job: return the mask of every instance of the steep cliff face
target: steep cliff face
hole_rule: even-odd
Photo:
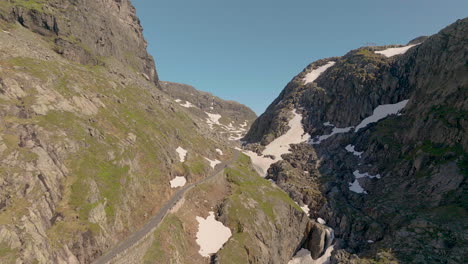
[[[140,22],[135,13],[135,9],[129,0],[80,0],[76,1],[66,0],[32,0],[28,1],[22,0],[1,1],[0,7],[1,13],[0,17],[10,22],[16,21],[23,26],[43,36],[48,40],[55,51],[72,61],[84,64],[103,65],[102,57],[111,57],[138,72],[157,84],[158,78],[153,59],[146,51],[146,42],[143,36]]]
[[[297,108],[304,117],[302,122],[311,139],[309,143],[293,146],[291,154],[284,155],[284,160],[276,163],[269,170],[268,177],[274,180],[295,199],[304,201],[311,208],[311,216],[324,218],[335,230],[338,239],[336,246],[343,250],[335,250],[332,262],[356,263],[395,259],[405,263],[463,263],[467,242],[464,232],[467,220],[466,186],[467,170],[467,138],[468,48],[468,18],[458,21],[432,36],[417,38],[406,46],[364,47],[350,52],[344,56],[320,60],[311,64],[288,84],[281,94],[255,122],[245,138],[251,144],[247,146],[258,151],[288,129],[289,111]],[[352,256],[348,253],[357,253],[361,258]],[[311,83],[306,80],[316,76]]]

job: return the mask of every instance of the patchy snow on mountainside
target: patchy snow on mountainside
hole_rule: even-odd
[[[327,224],[325,223],[327,222],[323,219],[319,217],[318,219],[317,217],[317,222],[323,225]]]
[[[381,105],[375,108],[372,115],[366,118],[355,128],[355,132],[359,131],[360,129],[365,127],[369,124],[377,122],[384,118],[385,118],[390,115],[396,114],[404,108],[407,104],[409,100],[405,100],[395,104],[391,104]]]
[[[172,180],[170,182],[171,188],[183,187],[186,183],[187,181],[185,177],[183,176],[177,176]]]
[[[267,173],[268,168],[274,163],[280,160],[282,160],[281,155],[289,153],[290,144],[297,144],[308,141],[310,137],[304,130],[301,122],[302,118],[302,115],[298,114],[296,110],[292,110],[293,117],[288,124],[290,128],[286,133],[276,139],[266,146],[261,156],[251,151],[245,151],[244,153],[250,157],[255,168],[260,175],[264,177]],[[274,159],[267,157],[269,155],[274,156]]]
[[[198,231],[196,235],[196,242],[200,247],[199,254],[204,257],[208,257],[212,254],[216,253],[228,240],[232,236],[231,230],[220,222],[215,219],[214,212],[211,211],[206,219],[202,217],[197,216],[196,219],[199,224]]]
[[[405,47],[390,48],[380,51],[375,51],[375,53],[380,54],[381,54],[387,57],[391,57],[397,55],[403,54],[412,47],[420,44],[412,44],[414,45],[403,46]]]
[[[357,178],[356,180],[355,178],[354,182],[350,183],[349,184],[349,190],[354,192],[356,193],[363,194],[361,193],[367,194],[367,193],[360,184]]]
[[[195,107],[191,102],[187,101],[186,100],[185,104],[182,104],[180,105],[186,108]]]
[[[178,103],[179,103],[183,100],[179,99],[175,99],[174,101]]]
[[[381,178],[380,174],[375,175],[371,175],[368,173],[360,173],[359,170],[355,170],[353,173],[353,175],[354,175],[356,179],[368,177],[369,178],[375,178],[379,179]]]
[[[356,156],[361,157],[361,156],[363,153],[364,152],[359,152],[355,150],[355,146],[350,144],[346,146],[345,149],[349,152]]]
[[[222,150],[217,148],[216,151],[219,155],[223,155],[223,151]]]
[[[184,162],[187,154],[187,150],[186,150],[179,146],[176,150],[177,153],[179,154],[180,162]]]
[[[335,62],[333,61],[331,61],[326,64],[317,68],[318,69],[313,70],[304,77],[306,78],[303,79],[306,84],[313,82],[324,72],[329,68],[335,64]]]
[[[205,157],[205,159],[209,162],[211,167],[214,168],[216,167],[216,165],[221,163],[222,162],[216,159],[214,160],[210,160],[210,159]]]
[[[213,125],[215,124],[218,125],[222,125],[219,122],[220,117],[221,119],[221,115],[217,114],[214,114],[206,112],[204,113],[208,115],[208,119],[207,117],[206,122],[208,124],[211,129],[213,129]]]
[[[354,127],[339,128],[335,127],[334,127],[331,134],[326,135],[322,135],[314,138],[311,143],[311,144],[316,145],[314,144],[319,144],[323,141],[336,134],[347,133],[351,131]],[[330,124],[330,126],[334,126],[332,125]]]
[[[310,212],[310,210],[308,206],[309,205],[304,204],[306,205],[304,205],[300,207],[308,216]]]

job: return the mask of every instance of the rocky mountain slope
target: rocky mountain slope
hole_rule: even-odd
[[[160,86],[163,91],[171,96],[175,102],[188,109],[188,112],[194,116],[194,119],[199,119],[200,123],[204,123],[208,124],[207,133],[212,133],[211,136],[235,144],[238,140],[244,136],[257,116],[251,109],[237,102],[224,100],[209,93],[196,90],[193,86],[177,83],[161,81]]]
[[[0,263],[90,263],[143,225],[177,190],[183,183],[194,183],[208,176],[216,164],[233,156],[233,151],[228,143],[206,132],[220,126],[214,122],[213,128],[194,114],[161,89],[153,60],[147,52],[140,23],[129,0],[7,0],[0,3]],[[214,109],[228,116],[228,121],[247,130],[255,115],[245,107],[213,97]]]
[[[271,179],[299,203],[304,202],[310,209],[311,219],[321,219],[334,229],[336,237],[330,263],[466,263],[467,239],[467,174],[468,120],[468,19],[461,19],[431,37],[420,37],[403,46],[361,47],[342,56],[319,60],[309,65],[290,82],[278,97],[254,123],[244,139],[248,143],[245,147],[262,155],[277,139],[292,129],[289,124],[295,110],[302,118],[302,126],[311,139],[307,142],[291,146],[291,153],[282,155],[282,159],[272,165],[268,171],[267,178]],[[259,156],[253,159],[268,159],[267,155]],[[310,244],[299,245],[310,250]]]

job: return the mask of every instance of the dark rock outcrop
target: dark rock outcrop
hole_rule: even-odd
[[[311,216],[325,218],[328,224],[334,228],[343,248],[363,258],[416,263],[463,263],[463,253],[467,248],[467,239],[463,234],[467,221],[466,191],[468,139],[467,135],[468,91],[468,19],[461,19],[431,37],[419,37],[408,44],[415,45],[403,54],[389,57],[374,52],[397,46],[363,47],[352,51],[342,57],[329,58],[312,63],[291,81],[279,96],[254,123],[244,139],[250,143],[266,145],[287,130],[287,113],[296,108],[303,116],[303,126],[312,138],[331,133],[333,128],[355,127],[379,106],[410,100],[399,115],[393,115],[356,131],[352,128],[349,133],[339,133],[318,144],[303,144],[292,148],[292,153],[283,156],[284,160],[273,165],[268,176],[293,197],[301,198],[311,208]],[[324,65],[331,61],[336,62],[312,83],[304,84],[303,78],[312,70]],[[354,171],[380,176],[359,178],[359,182],[367,194],[358,194],[349,190],[349,184],[355,181]],[[357,263],[357,257],[338,252],[332,263]],[[362,154],[357,156],[345,150],[349,144]],[[305,190],[313,196],[304,195]]]

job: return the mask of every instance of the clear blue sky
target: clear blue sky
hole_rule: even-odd
[[[434,34],[447,25],[468,15],[468,0],[282,0],[133,0],[144,29],[144,34],[149,44],[149,52],[155,57],[157,69],[161,80],[186,83],[225,99],[235,100],[247,105],[259,114],[275,99],[287,83],[308,64],[320,58],[343,55],[349,50],[362,46],[367,42],[382,44],[404,44],[417,36]]]

